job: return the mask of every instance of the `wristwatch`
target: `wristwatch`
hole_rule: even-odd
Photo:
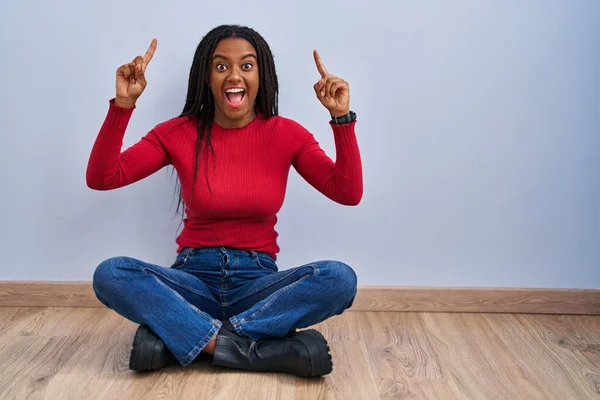
[[[338,125],[350,123],[356,120],[356,113],[352,111],[351,110],[348,114],[338,117],[332,117],[331,122],[334,124]]]

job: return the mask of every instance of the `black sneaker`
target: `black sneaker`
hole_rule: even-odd
[[[301,331],[290,331],[284,338],[272,338],[256,341],[238,335],[230,321],[225,321],[217,337],[213,361],[213,365],[259,372],[278,372],[291,374],[304,377],[313,377],[327,375],[332,371],[333,365],[327,342],[321,333],[313,329]]]
[[[177,360],[159,337],[152,332],[148,326],[140,325],[135,334],[132,346],[129,364],[130,369],[136,371],[147,371],[158,370],[167,366],[179,364]]]

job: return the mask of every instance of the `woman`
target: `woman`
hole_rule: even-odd
[[[128,257],[115,257],[104,261],[94,270],[93,285],[98,300],[124,317],[140,325],[134,337],[130,358],[130,368],[137,371],[158,369],[172,364],[189,365],[201,352],[209,354],[214,365],[254,371],[281,372],[304,376],[322,376],[331,372],[332,364],[327,341],[314,329],[296,331],[340,314],[352,305],[356,293],[357,277],[350,267],[338,261],[318,261],[280,272],[276,263],[277,252],[276,215],[283,203],[289,170],[292,165],[306,181],[332,200],[345,205],[358,205],[362,195],[362,167],[354,128],[356,116],[349,108],[349,88],[348,83],[328,73],[315,50],[314,57],[320,79],[314,86],[317,98],[329,110],[336,149],[335,164],[322,150],[313,135],[296,122],[278,115],[278,82],[272,54],[265,40],[251,28],[235,26],[218,26],[209,32],[198,45],[190,72],[186,104],[180,116],[159,124],[134,145],[121,152],[123,136],[138,99],[147,85],[145,71],[155,53],[157,42],[153,40],[146,54],[118,68],[116,76],[116,97],[110,100],[108,113],[92,149],[87,170],[88,187],[98,190],[110,190],[134,183],[170,164],[176,169],[179,180],[179,202],[184,205],[184,227],[177,239],[178,253],[174,264],[168,268]]]

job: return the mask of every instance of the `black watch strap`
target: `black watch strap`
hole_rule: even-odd
[[[350,123],[356,120],[356,113],[352,111],[351,110],[348,114],[338,117],[332,117],[331,122],[334,124],[338,125]]]

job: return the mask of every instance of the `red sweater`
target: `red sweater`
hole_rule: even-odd
[[[186,205],[183,229],[177,239],[178,251],[186,247],[227,247],[266,252],[275,258],[279,250],[276,230],[277,214],[283,204],[289,171],[292,166],[311,185],[330,199],[344,205],[357,205],[361,200],[363,189],[361,160],[353,123],[344,125],[331,125],[337,154],[335,163],[327,156],[311,133],[293,120],[280,116],[268,118],[258,116],[244,128],[223,128],[213,123],[211,138],[215,153],[206,163],[206,151],[201,151],[196,184],[191,204],[188,203],[194,175],[197,126],[194,117],[177,117],[159,124],[134,145],[122,151],[123,138],[134,109],[127,109],[116,106],[113,98],[109,103],[108,112],[91,151],[86,176],[88,186],[99,191],[120,188],[140,180],[171,164],[177,171]],[[212,194],[206,182],[206,166]]]

